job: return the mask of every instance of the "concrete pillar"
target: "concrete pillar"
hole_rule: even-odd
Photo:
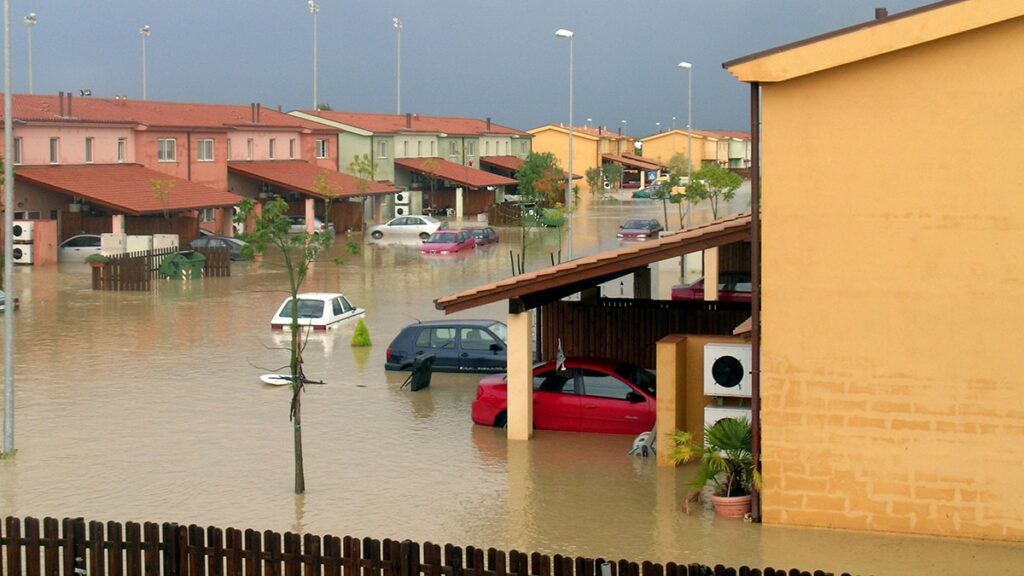
[[[686,429],[686,392],[685,388],[686,374],[686,336],[674,334],[664,337],[656,343],[656,391],[657,397],[656,420],[656,449],[658,466],[676,466],[667,458],[670,448],[666,435],[677,429]]]
[[[464,190],[461,186],[456,189],[456,218],[462,220],[464,213]]]
[[[306,232],[313,233],[315,229],[314,223],[315,223],[315,198],[305,198],[305,210]]]
[[[529,440],[533,435],[532,412],[532,393],[533,389],[532,364],[532,312],[527,311],[518,313],[509,313],[507,321],[508,333],[507,368],[507,436],[509,440]]]
[[[652,295],[652,277],[651,264],[633,273],[634,295],[634,299],[651,299]]]
[[[111,232],[117,234],[125,234],[125,216],[122,214],[116,214],[111,217]]]
[[[718,290],[719,280],[719,260],[718,247],[713,247],[704,250],[704,297],[705,301],[717,301],[719,298]]]

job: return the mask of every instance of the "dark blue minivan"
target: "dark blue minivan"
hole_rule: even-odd
[[[454,320],[447,320],[420,322],[405,327],[387,348],[385,369],[390,370],[411,370],[414,358],[426,354],[434,354],[433,372],[505,372],[507,359],[507,328],[504,323],[492,320]]]

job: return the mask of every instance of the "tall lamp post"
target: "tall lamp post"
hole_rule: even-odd
[[[141,27],[139,32],[142,39],[142,100],[147,100],[146,79],[146,40],[150,34],[150,25],[145,25]]]
[[[690,185],[692,173],[692,65],[688,62],[679,62],[678,67],[682,69],[686,69],[688,74],[688,105],[687,128],[687,188]],[[687,201],[686,228],[690,228],[690,204],[688,200]]]
[[[573,192],[572,187],[573,134],[573,121],[572,117],[573,99],[573,39],[574,35],[572,31],[565,29],[559,29],[554,33],[557,37],[569,39],[569,115],[568,138],[568,158],[567,181],[566,204],[568,215],[567,252],[568,260],[573,260],[572,245],[572,220],[573,216],[572,209]]]
[[[308,0],[308,10],[313,16],[313,105],[314,111],[318,109],[317,80],[317,15],[319,11],[319,5],[312,0]]]
[[[402,23],[399,18],[395,17],[393,20],[393,24],[397,32],[397,49],[396,94],[396,114],[401,115],[401,39]]]
[[[37,22],[37,17],[35,13],[30,13],[23,19],[28,29],[28,75],[29,93],[34,95],[33,66],[32,58],[33,54],[32,45],[32,31]]]

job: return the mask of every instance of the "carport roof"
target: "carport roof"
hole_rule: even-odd
[[[134,164],[111,165],[20,167],[16,172],[16,179],[34,184],[73,197],[79,197],[92,203],[132,216],[208,208],[232,206],[240,201],[241,197],[229,192],[178,178]],[[153,181],[169,181],[174,183],[170,193],[164,198],[159,198],[154,194]]]
[[[489,156],[485,157],[481,157],[480,160],[481,164],[486,164],[513,172],[517,171],[524,161],[520,158],[515,156]]]
[[[490,186],[496,186],[517,185],[518,181],[495,174],[487,172],[438,158],[404,158],[395,160],[395,165],[435,178],[474,188],[484,188]],[[436,166],[429,166],[427,162],[433,162]]]
[[[751,232],[751,213],[745,213],[681,231],[665,234],[660,238],[574,260],[435,300],[436,308],[448,314],[508,299],[511,310],[528,310],[631,273],[649,264],[712,247],[749,239]]]
[[[360,179],[353,176],[317,166],[305,161],[298,160],[272,161],[232,162],[228,164],[229,171],[267,182],[277,186],[320,198],[328,197],[318,185],[318,180],[326,173],[327,183],[337,193],[334,197],[344,197],[393,193],[401,191],[390,182],[368,182],[364,191],[360,189]]]
[[[602,154],[602,159],[627,166],[633,168],[641,169],[646,171],[663,169],[662,164],[650,159],[642,159],[639,157],[632,157],[624,155],[606,154]]]

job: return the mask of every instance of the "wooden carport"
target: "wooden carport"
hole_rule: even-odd
[[[751,237],[751,214],[745,213],[701,226],[666,234],[661,238],[574,260],[435,300],[436,307],[448,314],[503,300],[508,300],[508,439],[526,440],[532,436],[532,338],[533,310],[578,293],[583,293],[582,299],[587,299],[587,293],[604,283],[629,274],[636,275],[638,287],[637,296],[650,298],[650,264],[703,250],[746,240]],[[717,269],[713,266],[705,272],[707,286],[716,286]]]

